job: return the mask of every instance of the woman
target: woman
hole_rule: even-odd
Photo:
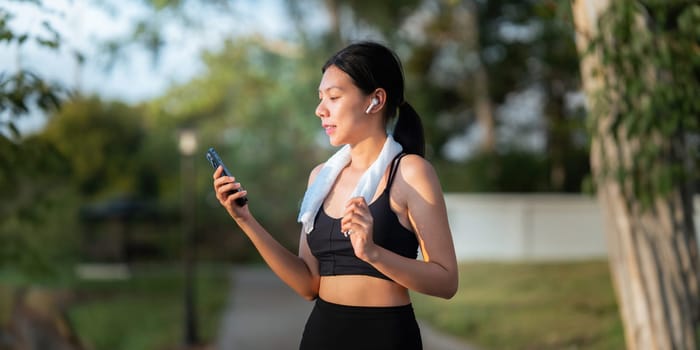
[[[411,304],[409,290],[449,299],[456,293],[458,283],[456,259],[441,188],[433,167],[423,158],[424,148],[423,131],[418,115],[404,99],[404,81],[400,61],[390,49],[373,41],[351,44],[332,56],[324,66],[318,92],[320,101],[315,111],[333,147],[345,145],[326,162],[312,169],[299,217],[302,226],[298,256],[285,249],[254,219],[247,206],[237,206],[234,200],[247,195],[246,191],[230,192],[242,187],[231,177],[221,177],[221,167],[214,172],[214,185],[218,199],[252,242],[271,269],[303,298],[317,300],[304,329],[300,349],[422,349],[421,338]],[[386,131],[395,125],[393,134]],[[422,260],[416,259],[419,248]]]

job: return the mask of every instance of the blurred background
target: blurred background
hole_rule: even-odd
[[[461,292],[450,303],[416,296],[417,316],[439,330],[485,349],[623,349],[624,338],[609,277],[603,233],[589,182],[589,138],[569,1],[332,0],[125,0],[3,1],[0,5],[0,86],[4,92],[0,120],[0,349],[17,349],[43,338],[47,349],[169,349],[215,343],[229,293],[231,267],[260,263],[260,258],[215,199],[211,186],[212,171],[203,154],[213,146],[248,190],[251,210],[276,238],[296,253],[299,229],[295,219],[310,169],[333,153],[314,113],[321,67],[330,54],[354,40],[378,40],[394,48],[403,61],[407,84],[406,96],[422,117],[427,138],[427,158],[434,164],[446,194],[461,267]],[[561,227],[582,227],[565,238],[556,236]],[[537,224],[559,218],[554,229]]]

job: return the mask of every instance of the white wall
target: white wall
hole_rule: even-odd
[[[445,198],[457,256],[459,261],[480,260],[564,260],[598,258],[603,258],[607,256],[605,236],[603,230],[603,219],[596,199],[586,195],[552,194],[470,194],[448,193]],[[700,195],[695,200],[695,217],[696,231],[700,233]]]

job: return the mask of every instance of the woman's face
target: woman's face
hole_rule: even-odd
[[[331,66],[326,69],[319,85],[319,103],[315,112],[322,122],[322,126],[329,137],[331,145],[336,146],[347,144],[354,144],[360,141],[367,133],[368,128],[372,126],[371,122],[373,118],[369,118],[365,111],[370,102],[370,96],[364,94],[353,82],[349,75],[335,66]]]

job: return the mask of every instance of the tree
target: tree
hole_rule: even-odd
[[[411,47],[406,56],[406,73],[410,81],[408,95],[419,98],[419,109],[427,111],[425,120],[426,134],[437,159],[443,156],[442,148],[455,137],[462,137],[467,129],[470,135],[484,135],[479,146],[484,153],[474,153],[462,165],[451,163],[449,168],[460,167],[467,173],[470,167],[484,169],[483,164],[495,171],[472,172],[471,174],[494,181],[497,172],[503,174],[501,183],[511,182],[509,173],[500,171],[512,165],[505,162],[529,159],[530,164],[545,168],[538,172],[537,181],[525,181],[527,187],[494,185],[480,190],[510,191],[539,190],[580,192],[582,178],[588,173],[584,118],[581,108],[572,108],[566,99],[579,92],[578,58],[573,39],[569,5],[563,2],[499,0],[487,1],[450,1],[434,0],[424,2],[405,23],[412,23],[412,29],[403,31],[402,44]],[[510,100],[531,101],[537,99],[537,107],[508,112],[515,104]],[[544,140],[541,146],[543,152],[523,140]],[[471,182],[476,176],[463,176],[461,183]],[[419,34],[414,34],[417,24],[421,26]],[[503,137],[505,130],[515,137]],[[474,186],[458,190],[474,190]],[[512,119],[527,120],[517,122]]]
[[[63,105],[62,109],[51,118],[40,136],[51,143],[69,162],[72,174],[71,180],[86,199],[102,196],[131,194],[149,190],[139,182],[148,178],[142,171],[143,165],[138,155],[145,137],[141,124],[141,114],[139,110],[118,102],[103,102],[97,97],[90,98],[76,98]]]
[[[0,136],[0,158],[3,164],[10,164],[10,169],[0,172],[0,192],[2,196],[0,203],[0,268],[10,268],[29,275],[50,275],[56,272],[57,267],[76,260],[77,229],[72,210],[77,199],[68,181],[70,170],[66,159],[51,143],[36,137],[30,136],[18,144]]]
[[[17,119],[29,114],[33,108],[48,112],[57,110],[68,91],[60,84],[50,81],[33,71],[23,68],[18,59],[18,67],[16,72],[12,73],[3,69],[0,73],[0,138],[7,138],[20,139],[20,132],[16,125]],[[20,47],[30,42],[34,42],[40,47],[51,50],[57,50],[61,47],[62,37],[49,21],[42,21],[42,31],[36,33],[18,32],[9,26],[14,17],[8,9],[0,7],[0,45],[16,45]],[[37,0],[33,4],[40,10],[44,10],[41,1]],[[77,59],[82,60],[80,52],[74,51],[73,53]]]
[[[698,349],[697,331],[700,324],[700,268],[698,264],[698,246],[693,218],[693,182],[698,180],[697,138],[700,131],[700,103],[697,98],[700,93],[700,33],[697,29],[700,22],[700,5],[693,1],[660,2],[625,0],[616,1],[576,0],[573,4],[574,19],[577,30],[577,45],[581,56],[581,71],[589,105],[592,140],[590,159],[600,204],[606,219],[610,266],[625,328],[625,336],[628,349]]]
[[[71,219],[69,208],[76,201],[64,179],[69,170],[65,164],[66,160],[51,142],[22,134],[16,122],[34,111],[52,112],[58,109],[68,92],[61,84],[52,82],[37,72],[22,66],[19,54],[26,45],[34,44],[43,49],[56,51],[62,48],[63,37],[49,19],[41,22],[39,31],[31,32],[14,29],[11,24],[15,17],[9,6],[0,6],[0,48],[4,50],[13,46],[17,46],[17,66],[14,72],[4,67],[0,71],[0,192],[4,195],[0,208],[0,267],[10,266],[26,273],[53,273],[58,261],[71,261],[76,245],[75,237],[65,237],[62,230],[74,231],[75,224]],[[26,3],[49,17],[55,19],[39,0]],[[78,59],[82,56],[77,52],[73,52]],[[1,54],[9,56],[9,49]]]
[[[367,39],[384,41],[397,50],[404,62],[409,101],[421,112],[426,133],[428,156],[450,167],[461,167],[445,157],[444,146],[455,137],[462,137],[471,129],[483,131],[482,147],[494,167],[501,169],[501,153],[517,153],[543,167],[552,169],[539,172],[543,186],[531,186],[521,190],[543,189],[572,192],[580,191],[581,178],[587,174],[587,145],[583,136],[582,113],[567,108],[565,99],[579,88],[578,61],[569,23],[559,15],[569,6],[558,6],[556,1],[535,1],[497,0],[491,1],[395,0],[383,2],[362,0],[282,1],[295,28],[284,35],[285,40],[310,59],[318,57],[320,63],[345,42]],[[209,10],[216,9],[218,15],[237,17],[231,0],[220,0],[209,3],[198,0],[164,2],[150,0],[141,3],[150,10],[126,37],[114,40],[110,46],[118,51],[134,44],[148,48],[157,56],[161,45],[150,45],[169,40],[161,24],[173,13],[176,20],[194,30],[204,21],[187,10],[189,4],[197,4]],[[527,149],[520,137],[496,138],[509,121],[499,117],[501,106],[508,104],[511,95],[524,95],[533,90],[537,90],[544,105],[536,125],[507,127],[513,135],[546,138],[546,155],[538,154],[539,150]],[[328,14],[330,27],[323,29],[309,23],[309,8]],[[508,34],[514,32],[527,32],[525,36]],[[447,185],[454,191],[463,187]],[[504,190],[497,186],[488,190]]]
[[[215,147],[229,168],[252,195],[250,199],[251,209],[263,206],[268,210],[257,210],[260,219],[273,232],[280,234],[285,243],[298,244],[298,231],[291,230],[310,169],[330,154],[331,148],[318,147],[319,124],[313,108],[317,100],[316,88],[321,74],[320,67],[323,62],[317,53],[299,46],[299,52],[283,50],[276,41],[255,37],[227,40],[217,52],[208,52],[202,57],[207,69],[203,74],[189,82],[173,87],[164,96],[147,104],[146,127],[151,136],[158,133],[172,133],[181,125],[185,124],[197,129],[201,146],[197,163],[199,193],[208,198],[200,201],[212,206],[212,210],[201,210],[201,220],[197,220],[198,231],[216,233],[230,230],[229,225],[221,224],[230,220],[212,199],[211,175],[213,171],[203,157],[205,148]],[[268,202],[275,202],[274,206],[266,206]],[[237,250],[246,245],[238,244]]]

